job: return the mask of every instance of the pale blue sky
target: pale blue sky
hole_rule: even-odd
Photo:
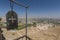
[[[43,17],[56,18],[60,18],[60,0],[24,0],[26,1],[22,0],[16,0],[16,1],[21,3],[25,5],[28,4],[26,5],[30,5],[29,9],[28,10],[28,17],[37,17],[38,18]],[[9,0],[0,0],[0,18],[2,15],[2,17],[6,15],[6,14],[10,9],[10,7]],[[14,5],[14,10],[18,15],[20,17],[25,17],[25,8],[17,6],[18,5]]]

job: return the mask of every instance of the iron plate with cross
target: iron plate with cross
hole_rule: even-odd
[[[6,15],[7,27],[7,29],[13,29],[18,28],[18,18],[16,12],[12,11],[9,11]]]

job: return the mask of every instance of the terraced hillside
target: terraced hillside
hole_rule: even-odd
[[[38,28],[34,27],[28,27],[28,36],[33,40],[60,40],[60,27],[52,28],[51,28],[47,30],[39,30]],[[25,29],[19,30],[11,30],[7,31],[6,29],[3,29],[3,33],[6,39],[7,40],[13,40],[22,36],[25,35]]]

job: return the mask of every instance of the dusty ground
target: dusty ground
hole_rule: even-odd
[[[29,27],[28,30],[28,36],[33,40],[60,40],[60,27],[52,28],[51,28],[47,30],[43,30],[45,31],[40,30],[35,27]],[[19,30],[11,30],[7,31],[6,29],[2,29],[3,31],[4,37],[5,35],[6,40],[13,40],[26,34],[25,31],[25,29]]]

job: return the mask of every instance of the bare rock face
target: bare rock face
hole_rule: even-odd
[[[0,27],[0,40],[5,40],[5,38],[3,34],[1,33],[3,32]]]

